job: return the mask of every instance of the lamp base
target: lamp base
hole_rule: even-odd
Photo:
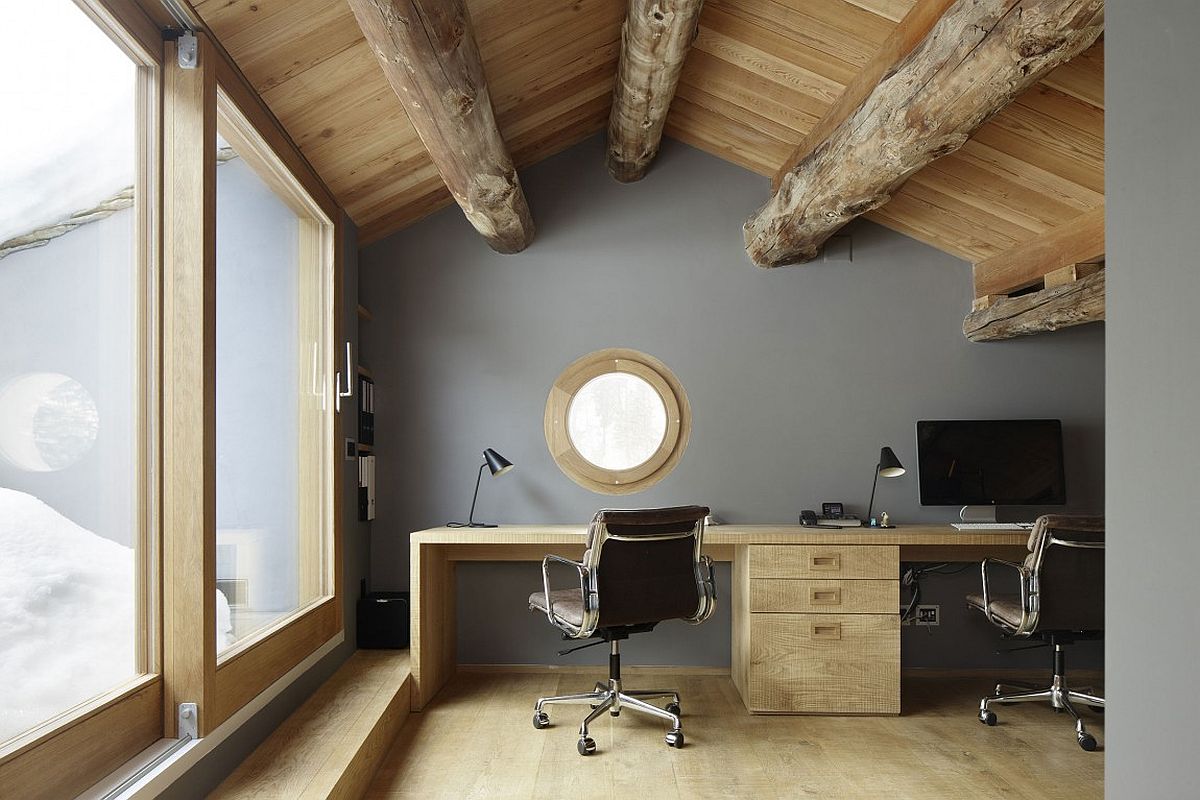
[[[467,523],[457,522],[448,522],[444,527],[455,528],[495,528],[500,527],[496,524],[473,522]]]

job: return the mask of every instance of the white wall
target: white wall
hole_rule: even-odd
[[[1192,0],[1109,3],[1106,38],[1106,118],[1108,279],[1107,316],[1107,504],[1108,519],[1107,646],[1106,796],[1110,798],[1197,798],[1196,756],[1198,752],[1195,678],[1200,656],[1200,531],[1197,524],[1196,460],[1200,454],[1200,312],[1200,268],[1195,257],[1200,248],[1197,206],[1200,201],[1200,82],[1200,6]]]
[[[77,524],[115,542],[132,547],[135,532],[133,512],[134,450],[130,442],[133,434],[134,306],[132,243],[133,211],[127,209],[94,223],[84,225],[42,247],[14,253],[0,260],[0,392],[10,380],[29,373],[49,372],[64,374],[79,382],[92,397],[98,410],[99,428],[94,447],[76,463],[57,472],[24,472],[0,456],[0,485],[34,495]]]

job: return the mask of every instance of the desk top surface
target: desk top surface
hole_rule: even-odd
[[[758,525],[727,524],[708,526],[705,531],[704,544],[717,545],[804,544],[893,545],[1025,545],[1030,534],[1027,530],[959,531],[948,525],[924,524],[901,525],[891,529],[852,528],[837,530],[790,525]],[[414,532],[410,541],[415,544],[513,545],[528,544],[582,544],[586,536],[587,525],[549,525],[508,524],[493,528],[458,528],[440,527]]]

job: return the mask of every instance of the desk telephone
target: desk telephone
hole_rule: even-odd
[[[843,528],[861,526],[861,522],[856,516],[844,514],[844,507],[842,503],[822,503],[822,516],[817,516],[814,510],[802,510],[800,516],[800,525],[808,527]]]

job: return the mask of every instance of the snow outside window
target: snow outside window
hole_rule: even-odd
[[[136,65],[70,0],[0,3],[0,217],[0,754],[19,736],[69,714],[72,709],[124,685],[149,669],[138,589],[143,494],[139,458],[138,267],[135,254],[135,205],[148,200],[136,195]]]

